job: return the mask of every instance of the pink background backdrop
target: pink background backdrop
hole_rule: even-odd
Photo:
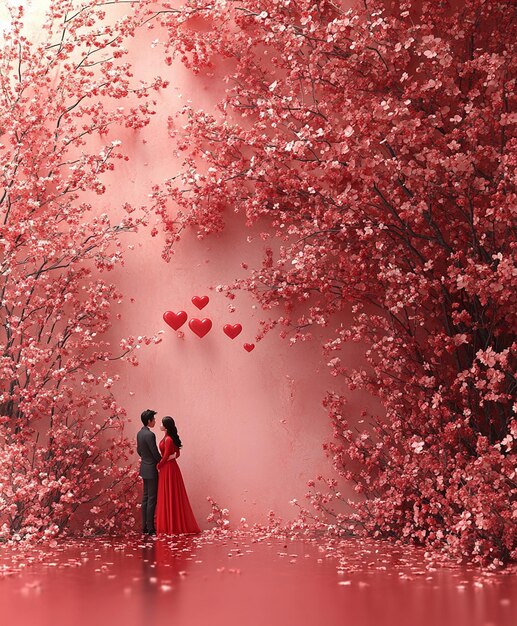
[[[322,442],[331,438],[331,428],[321,401],[326,392],[338,382],[329,375],[318,340],[289,347],[289,340],[281,341],[274,331],[249,354],[241,347],[245,341],[253,343],[259,320],[267,317],[247,294],[240,294],[234,302],[236,312],[228,313],[229,300],[208,287],[230,282],[242,272],[240,263],[257,261],[261,256],[264,243],[244,226],[243,216],[230,214],[228,227],[221,236],[198,241],[193,233],[186,233],[176,248],[176,255],[168,265],[161,258],[163,236],[150,237],[151,225],[137,234],[122,235],[128,247],[125,266],[107,275],[127,297],[121,306],[122,318],[113,328],[112,335],[115,346],[120,337],[165,331],[161,345],[141,348],[138,368],[118,362],[114,367],[122,377],[114,389],[115,397],[128,411],[127,435],[133,438],[141,425],[139,414],[148,407],[175,418],[184,446],[180,464],[191,502],[201,527],[207,527],[206,517],[210,508],[205,496],[211,495],[220,505],[229,508],[234,523],[244,516],[250,522],[263,522],[271,509],[285,519],[296,517],[296,510],[288,503],[295,497],[303,504],[307,481],[320,473],[329,476],[335,475],[322,449]],[[129,59],[134,63],[136,78],[159,75],[171,81],[169,88],[156,95],[159,111],[149,127],[138,133],[124,131],[108,139],[120,139],[131,154],[130,162],[117,162],[115,172],[106,177],[107,194],[93,198],[100,212],[114,214],[126,199],[136,206],[146,203],[153,183],[176,174],[179,166],[172,154],[172,144],[167,135],[167,118],[189,99],[199,108],[211,108],[225,88],[217,78],[195,77],[177,63],[166,67],[160,44],[154,47],[150,43],[161,35],[153,30],[133,43]],[[161,320],[165,310],[184,310],[192,317],[211,317],[215,326],[203,340],[195,336],[185,323],[183,340]],[[244,332],[233,342],[222,333],[224,323],[242,323]],[[209,295],[212,301],[201,312],[190,302],[193,295]],[[39,2],[31,7],[31,24],[36,27],[40,22],[44,4]],[[361,354],[357,347],[348,352],[350,362]],[[162,437],[157,425],[155,429],[158,441]]]

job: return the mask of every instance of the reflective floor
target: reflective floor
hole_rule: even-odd
[[[333,547],[315,542],[288,541],[273,537],[256,542],[251,535],[237,539],[189,538],[161,540],[135,538],[128,540],[90,540],[55,544],[40,556],[0,547],[0,623],[21,626],[159,626],[164,625],[263,626],[517,626],[517,576],[496,574],[482,575],[475,568],[434,566],[418,551],[350,540]]]

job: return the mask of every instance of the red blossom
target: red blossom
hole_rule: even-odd
[[[125,410],[115,402],[111,391],[118,379],[109,362],[123,357],[135,363],[134,349],[159,340],[158,336],[123,339],[120,346],[111,346],[106,337],[122,295],[104,276],[123,261],[121,240],[125,232],[134,231],[147,221],[147,209],[138,211],[126,202],[117,221],[110,217],[103,201],[106,179],[120,161],[128,158],[120,138],[123,128],[138,129],[146,125],[154,112],[149,93],[166,85],[160,77],[148,84],[134,81],[125,46],[141,20],[133,10],[116,22],[104,10],[106,3],[95,1],[74,9],[72,3],[52,0],[36,44],[25,37],[23,7],[11,9],[11,25],[2,35],[2,57],[0,63],[0,169],[3,178],[0,193],[0,539],[38,539],[79,529],[85,535],[124,529],[133,524],[136,473],[128,468],[131,443],[123,436]],[[93,194],[100,196],[93,205]]]
[[[165,15],[160,24],[168,35],[165,45],[167,59],[178,58],[194,72],[214,74],[228,86],[216,110],[206,111],[186,106],[168,128],[176,150],[184,154],[184,170],[152,193],[168,239],[163,257],[168,260],[181,233],[190,226],[200,238],[222,230],[235,211],[245,215],[248,225],[261,224],[266,248],[262,267],[252,267],[247,278],[220,289],[227,293],[242,288],[255,294],[265,310],[282,309],[275,319],[264,320],[257,339],[277,326],[293,344],[310,336],[312,328],[328,329],[324,346],[337,389],[324,400],[334,427],[335,440],[326,446],[339,475],[354,482],[362,498],[351,504],[357,513],[336,518],[335,529],[361,529],[376,536],[403,538],[485,563],[496,564],[516,558],[515,334],[517,305],[517,271],[515,267],[515,189],[511,180],[515,166],[515,26],[512,3],[472,0],[461,3],[407,1],[393,4],[373,0],[354,11],[340,2],[253,0],[211,3],[190,0],[180,12]],[[379,397],[386,413],[359,432],[343,398],[346,387]],[[351,341],[365,345],[365,364],[348,370],[338,353]],[[318,511],[331,511],[333,491],[313,492],[312,501]]]

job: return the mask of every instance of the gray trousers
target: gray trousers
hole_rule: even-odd
[[[158,477],[154,478],[148,479],[143,479],[142,517],[142,526],[143,532],[148,532],[155,531],[155,522],[154,522],[157,497],[158,483]]]

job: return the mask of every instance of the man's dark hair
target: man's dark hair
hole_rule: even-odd
[[[148,426],[149,422],[153,420],[156,413],[157,412],[152,410],[148,409],[144,411],[143,411],[141,415],[141,419],[144,426]]]

